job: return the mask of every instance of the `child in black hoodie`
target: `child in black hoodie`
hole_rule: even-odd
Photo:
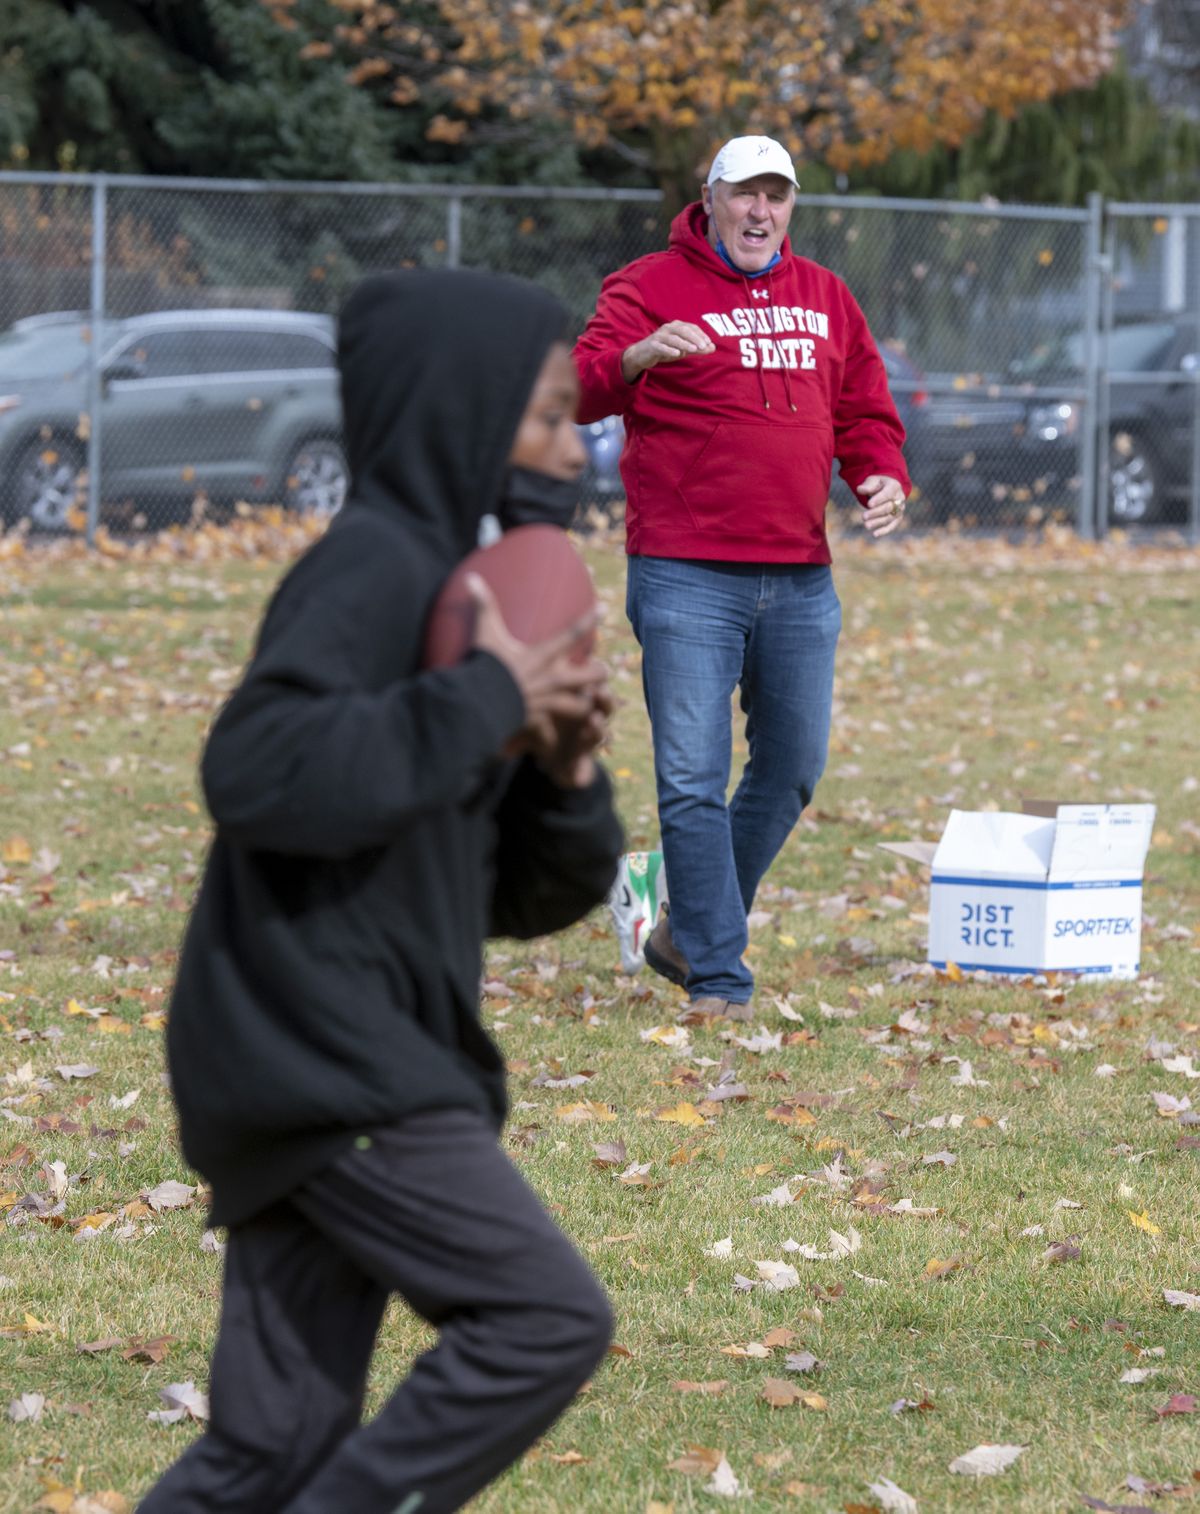
[[[569,925],[606,896],[622,845],[608,781],[593,759],[611,707],[602,666],[569,661],[569,637],[529,649],[512,640],[483,585],[474,651],[456,668],[420,671],[424,622],[445,575],[476,545],[482,518],[566,520],[583,455],[573,425],[576,393],[562,306],[532,284],[475,273],[415,272],[370,278],[347,301],[338,344],[351,497],[327,534],[285,577],[268,610],[247,675],[212,727],[201,775],[217,830],[183,948],[167,1035],[184,1154],[212,1185],[212,1223],[229,1227],[221,1321],[211,1374],[211,1426],[143,1500],[141,1514],[440,1514],[458,1508],[514,1460],[563,1410],[605,1350],[612,1322],[603,1291],[497,1144],[506,1108],[503,1061],[477,1019],[482,942],[490,934],[531,937]],[[441,1333],[371,1424],[360,1424],[365,1377],[381,1313],[395,1291]]]

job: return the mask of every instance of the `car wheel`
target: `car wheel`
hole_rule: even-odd
[[[320,519],[332,518],[343,506],[349,486],[349,468],[342,448],[333,440],[317,438],[306,442],[297,449],[288,466],[285,479],[284,502],[288,509],[302,515]]]
[[[60,533],[72,529],[76,511],[80,504],[80,478],[86,459],[83,450],[73,441],[56,438],[49,441],[34,441],[20,453],[13,464],[7,491],[5,514],[13,524],[27,520],[33,532]]]
[[[1158,519],[1162,511],[1163,495],[1158,464],[1143,440],[1135,434],[1127,431],[1116,431],[1111,438],[1109,465],[1109,517],[1111,525],[1128,525],[1149,523]]]

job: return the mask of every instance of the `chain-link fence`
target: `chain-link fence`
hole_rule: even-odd
[[[338,508],[347,482],[338,434],[334,316],[349,286],[370,271],[421,265],[482,266],[536,278],[559,294],[582,327],[606,272],[666,244],[660,197],[651,191],[302,184],[0,174],[0,509],[10,529],[137,531],[264,501],[325,515]],[[790,229],[794,249],[844,276],[869,317],[907,430],[917,519],[993,529],[1062,519],[1089,535],[1115,524],[1180,523],[1200,532],[1200,208],[1115,206],[1062,209],[800,196]],[[598,500],[618,495],[619,427],[588,427],[589,490]]]

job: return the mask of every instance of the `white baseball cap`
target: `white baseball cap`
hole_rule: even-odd
[[[736,183],[764,174],[776,174],[784,177],[794,186],[798,187],[792,159],[785,148],[777,141],[766,136],[741,136],[728,140],[714,157],[707,179],[708,186],[721,179]]]

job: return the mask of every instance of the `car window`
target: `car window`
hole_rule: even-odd
[[[1168,322],[1117,328],[1111,334],[1108,345],[1108,367],[1117,371],[1132,371],[1155,368],[1175,336],[1175,326]]]
[[[1108,339],[1108,368],[1114,371],[1134,371],[1154,368],[1159,365],[1175,336],[1176,328],[1171,322],[1148,322],[1115,327]],[[1026,358],[1012,363],[1010,370],[1014,377],[1028,378],[1039,374],[1083,369],[1086,340],[1083,332],[1074,332],[1041,344]]]
[[[315,338],[302,333],[256,329],[215,328],[191,332],[196,374],[207,375],[262,372],[332,367],[334,360],[332,350]]]
[[[262,332],[258,334],[264,360],[261,366],[265,368],[282,369],[302,369],[331,368],[336,364],[333,349],[315,337],[301,333],[283,332]]]
[[[196,359],[193,344],[193,333],[186,331],[163,331],[143,334],[128,342],[112,359],[117,364],[138,364],[143,378],[157,379],[194,374]]]

